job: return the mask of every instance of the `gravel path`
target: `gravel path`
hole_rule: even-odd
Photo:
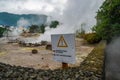
[[[40,69],[36,70],[32,68],[28,68],[17,66],[18,67],[14,66],[13,66],[6,64],[0,63],[0,80],[101,80],[101,74],[96,74],[95,72],[89,71],[84,71],[82,70],[78,67],[70,68],[62,70],[63,69],[49,70],[42,70]]]

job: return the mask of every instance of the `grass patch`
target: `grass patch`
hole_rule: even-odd
[[[94,72],[101,73],[102,71],[103,65],[104,55],[104,51],[106,44],[106,42],[104,41],[102,41],[97,45],[96,46],[92,51],[81,64],[80,67],[82,70],[93,71]]]
[[[5,55],[7,53],[5,52],[0,52],[0,56]]]

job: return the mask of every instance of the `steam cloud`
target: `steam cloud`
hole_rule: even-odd
[[[114,39],[107,47],[105,51],[106,58],[105,59],[105,73],[106,73],[105,77],[106,79],[104,80],[120,80],[120,59],[119,61],[120,57],[120,38],[116,38],[118,39]]]
[[[0,0],[0,8],[1,12],[8,12],[18,14],[44,14],[48,16],[51,16],[51,19],[60,21],[61,25],[57,27],[59,28],[54,29],[50,29],[46,31],[44,35],[41,35],[40,40],[44,39],[50,41],[50,35],[53,34],[70,33],[76,33],[74,32],[78,29],[80,29],[81,25],[82,24],[84,23],[85,24],[84,29],[88,32],[90,32],[91,27],[92,27],[96,24],[96,20],[95,19],[96,13],[103,2],[105,0]],[[27,22],[28,21],[25,21],[25,25]]]
[[[91,0],[93,1],[87,0],[68,0],[64,9],[62,13],[57,15],[59,16],[58,17],[56,16],[55,15],[56,19],[57,19],[63,24],[57,27],[59,28],[49,30],[45,32],[46,33],[39,38],[42,39],[50,41],[50,34],[54,34],[69,33],[75,33],[75,31],[81,28],[81,24],[85,24],[83,28],[87,31],[85,32],[89,32],[91,31],[91,27],[92,27],[96,24],[96,20],[95,19],[96,13],[99,8],[101,5],[103,1],[104,0]]]
[[[19,18],[21,19],[17,21],[17,26],[19,27],[23,26],[21,27],[25,26],[29,26],[30,25],[29,21],[23,18]]]

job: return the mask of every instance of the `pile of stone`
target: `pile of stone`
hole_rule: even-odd
[[[19,46],[26,47],[34,47],[41,46],[41,43],[26,43],[23,41],[19,41]]]
[[[34,47],[42,45],[41,44],[37,38],[20,38],[18,42],[20,46],[25,47]]]
[[[65,69],[47,70],[42,70],[40,69],[36,70],[32,68],[28,68],[19,66],[12,66],[8,64],[0,63],[0,80],[103,80],[101,79],[102,77],[102,73],[99,73],[99,74],[95,72],[89,71],[84,71],[79,68],[81,67],[77,67]]]

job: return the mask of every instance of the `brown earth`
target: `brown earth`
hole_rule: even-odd
[[[21,47],[16,43],[7,43],[3,44],[0,44],[0,62],[1,62],[13,65],[27,67],[31,67],[37,69],[54,69],[61,68],[61,63],[59,62],[55,62],[53,59],[53,52],[49,50],[47,50],[46,51],[45,46],[33,47]],[[83,39],[81,39],[77,38],[76,41],[76,63],[74,64],[69,64],[70,67],[79,66],[80,66],[80,63],[87,57],[89,53],[93,50],[94,46],[89,45],[85,43]],[[38,53],[36,54],[32,54],[32,49],[37,49],[38,51]]]

